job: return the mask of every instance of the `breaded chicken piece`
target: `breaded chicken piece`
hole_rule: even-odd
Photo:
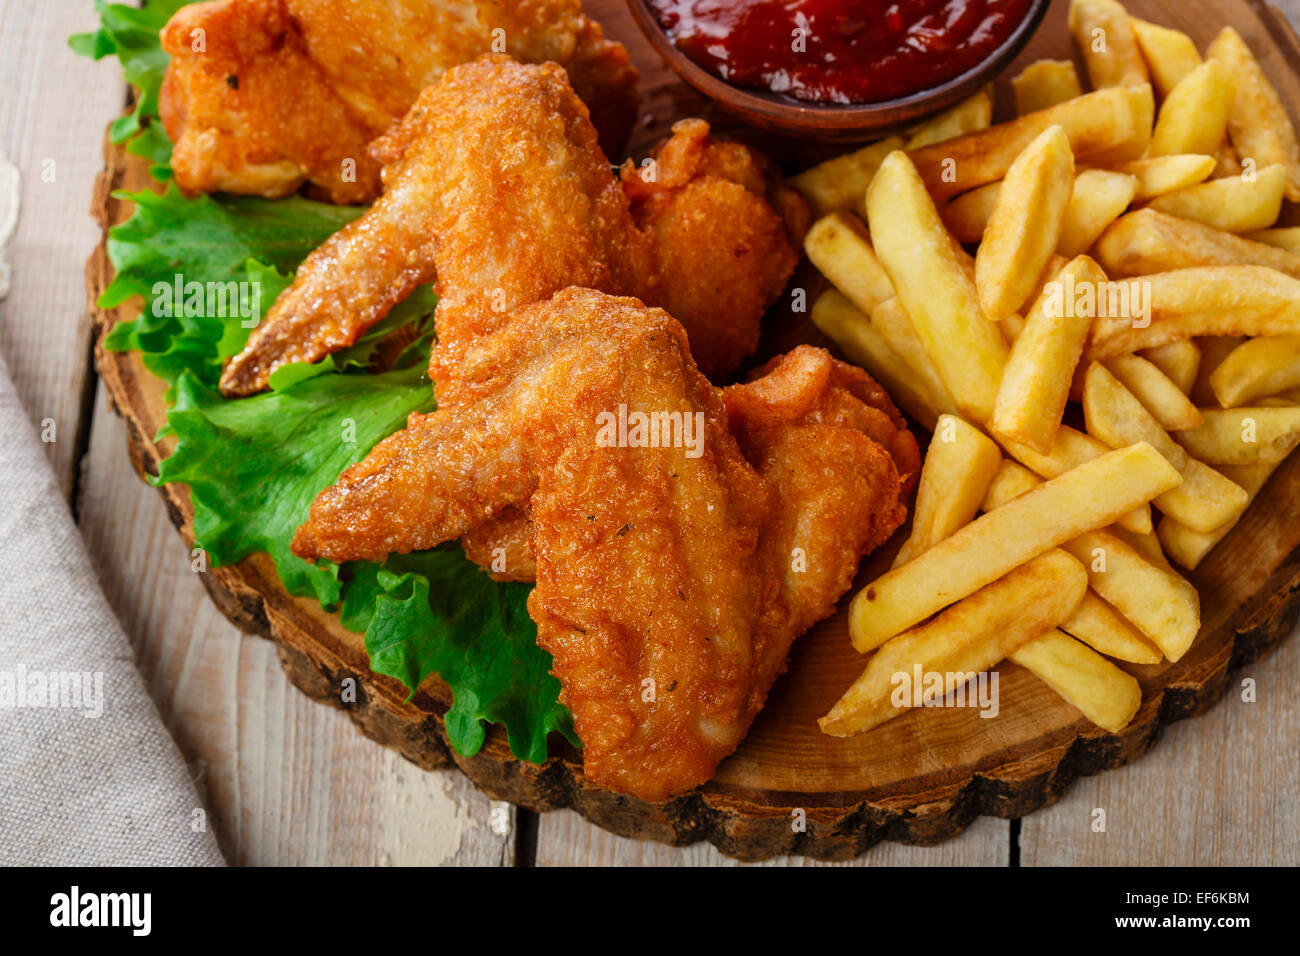
[[[526,510],[526,503],[506,507],[492,519],[482,523],[468,531],[461,538],[462,548],[469,559],[487,571],[494,580],[506,582],[514,581],[531,583],[536,580],[536,560],[533,548],[533,529]]]
[[[366,202],[379,194],[380,164],[365,147],[411,107],[421,90],[455,66],[495,50],[526,62],[557,62],[570,72],[575,90],[587,104],[607,150],[620,152],[636,116],[636,73],[622,44],[607,40],[600,26],[584,15],[578,0],[212,0],[181,7],[161,32],[162,46],[171,58],[160,95],[160,117],[175,147],[171,163],[179,186],[190,191],[223,191],[278,197],[294,192],[306,181],[333,203]]]
[[[773,430],[780,430],[795,424],[824,424],[853,429],[867,435],[891,456],[903,481],[902,496],[906,500],[917,483],[922,462],[919,446],[887,392],[861,368],[832,358],[825,350],[802,344],[753,371],[748,382],[724,390],[733,428],[745,449],[758,449]]]
[[[239,353],[224,368],[220,387],[229,396],[261,391],[274,369],[294,361],[314,362],[354,341],[419,286],[438,278],[437,335],[449,351],[460,341],[489,331],[515,306],[543,299],[572,283],[607,290],[639,291],[640,277],[649,272],[648,242],[633,228],[624,195],[611,174],[582,101],[574,95],[564,71],[554,64],[523,66],[504,56],[491,56],[449,71],[441,82],[427,88],[401,122],[372,146],[384,165],[385,191],[372,207],[310,254]]]
[[[652,304],[670,304],[670,310],[709,357],[700,365],[711,378],[726,375],[754,350],[762,314],[782,290],[798,258],[767,196],[789,211],[791,223],[807,210],[758,155],[741,144],[711,144],[703,121],[682,124],[659,150],[665,179],[649,189],[620,183],[612,174],[582,104],[558,67],[522,65],[502,56],[490,56],[454,69],[424,93],[401,123],[371,147],[384,166],[385,193],[364,215],[338,232],[308,257],[244,347],[224,370],[220,387],[229,396],[261,391],[274,368],[292,361],[315,361],[355,340],[415,288],[436,276],[439,302],[435,318],[441,347],[429,369],[441,393],[462,343],[493,330],[507,311],[574,285],[634,296]],[[645,229],[634,219],[628,194],[634,195]]]
[[[879,410],[857,396],[878,397],[869,378],[848,373],[819,349],[798,350],[757,381],[722,393],[699,374],[682,326],[661,310],[586,289],[566,289],[550,300],[513,311],[497,331],[468,345],[450,402],[386,440],[318,498],[292,546],[302,558],[378,559],[390,551],[425,548],[462,534],[476,513],[500,514],[527,501],[538,579],[527,603],[584,746],[584,774],[592,783],[656,801],[703,783],[743,738],[800,632],[835,608],[866,548],[888,536],[904,519],[903,482],[890,454],[857,426],[866,422],[912,463],[919,458],[891,405]],[[659,424],[657,432],[630,430],[634,411]]]
[[[748,461],[777,488],[769,524],[773,555],[784,568],[787,593],[798,596],[789,607],[794,620],[803,628],[828,615],[851,583],[858,556],[883,544],[906,519],[906,502],[918,479],[922,459],[918,443],[886,392],[862,370],[832,358],[824,349],[801,345],[757,370],[750,381],[724,390],[730,425]],[[797,569],[791,557],[796,547],[804,558]],[[859,539],[848,533],[852,528],[866,536]]]
[[[779,175],[761,155],[740,143],[711,141],[709,124],[699,119],[685,119],[673,125],[673,135],[651,151],[652,164],[624,163],[620,176],[638,227],[650,234],[655,269],[661,280],[653,301],[675,317],[702,317],[686,324],[695,360],[710,378],[722,377],[736,367],[736,356],[750,356],[757,348],[762,313],[781,293],[798,260],[808,222],[807,207],[795,192],[783,186]]]

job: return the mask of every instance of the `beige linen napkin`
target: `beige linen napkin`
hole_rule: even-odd
[[[132,649],[101,592],[81,539],[30,422],[14,390],[6,364],[0,356],[0,865],[220,865],[223,861],[180,752],[166,730],[134,664]]]

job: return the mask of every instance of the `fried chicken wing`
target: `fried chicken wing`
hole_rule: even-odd
[[[695,321],[686,321],[694,356],[707,375],[718,376],[735,368],[736,356],[752,355],[758,344],[760,316],[780,294],[796,264],[807,224],[804,203],[785,186],[761,155],[737,142],[711,142],[709,124],[697,118],[675,123],[672,136],[652,151],[653,164],[639,167],[629,159],[622,168],[621,177],[637,226],[650,234],[654,268],[661,279],[653,301],[674,316],[701,317]],[[785,220],[777,209],[791,213]]]
[[[835,602],[849,587],[859,556],[883,544],[906,519],[906,502],[918,478],[921,462],[919,446],[885,391],[861,369],[833,359],[825,350],[804,345],[772,360],[744,384],[729,387],[724,394],[730,425],[746,457],[775,490],[766,541],[775,572],[783,575],[790,625],[798,633],[832,612]]]
[[[292,546],[302,558],[378,559],[389,551],[426,548],[462,534],[475,516],[527,509],[538,578],[528,606],[584,745],[584,774],[597,784],[655,801],[703,783],[743,738],[799,633],[829,612],[848,587],[863,551],[891,534],[905,515],[899,465],[870,434],[883,438],[909,469],[920,456],[896,412],[872,381],[814,349],[796,350],[755,381],[722,392],[697,371],[683,327],[663,311],[587,289],[566,289],[547,301],[516,309],[494,332],[469,343],[446,401],[379,445],[318,498]]]
[[[513,581],[530,583],[536,581],[536,560],[533,548],[533,529],[524,505],[507,506],[500,514],[466,532],[461,539],[462,548],[469,559],[484,569],[496,580],[506,582]]]
[[[568,70],[578,95],[587,103],[606,150],[620,151],[636,116],[636,74],[622,45],[606,39],[600,26],[584,15],[578,0],[211,0],[179,8],[162,32],[162,46],[170,57],[160,97],[160,115],[174,147],[172,166],[178,183],[186,190],[252,193],[274,198],[289,194],[306,182],[337,204],[363,202],[374,198],[380,190],[380,164],[365,148],[413,105],[421,90],[455,66],[496,50],[526,62],[556,62]]]
[[[648,264],[648,245],[632,226],[625,197],[613,178],[583,104],[573,93],[563,70],[553,64],[526,67],[498,55],[450,71],[441,82],[426,89],[410,112],[372,148],[384,163],[385,192],[365,214],[336,233],[306,259],[242,350],[224,369],[220,387],[228,395],[250,394],[264,388],[271,372],[290,361],[315,361],[354,341],[420,285],[438,278],[437,334],[447,353],[459,351],[459,343],[489,331],[516,305],[540,300],[571,284],[611,290],[637,291]],[[435,370],[436,383],[448,376]]]
[[[762,314],[784,287],[798,257],[768,197],[797,214],[778,178],[755,152],[740,144],[712,144],[702,120],[680,125],[660,150],[663,178],[652,186],[615,179],[588,118],[563,71],[553,65],[522,65],[502,56],[490,56],[452,70],[424,92],[403,121],[371,147],[384,166],[385,192],[373,207],[311,254],[240,353],[226,365],[220,386],[230,396],[263,389],[272,370],[290,361],[316,361],[358,337],[414,289],[436,276],[439,301],[435,318],[440,346],[429,371],[441,391],[465,342],[493,330],[508,311],[575,284],[668,306],[702,354],[701,367],[712,378],[727,374],[755,349]]]

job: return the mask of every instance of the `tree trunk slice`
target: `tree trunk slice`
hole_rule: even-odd
[[[943,708],[912,710],[869,733],[845,739],[822,736],[815,722],[859,674],[865,662],[849,645],[845,607],[796,642],[789,667],[741,747],[703,788],[660,804],[650,804],[585,783],[580,753],[552,736],[552,757],[540,767],[513,759],[500,728],[492,727],[479,754],[466,758],[450,748],[443,723],[451,692],[434,677],[409,700],[401,683],[369,672],[362,637],[343,629],[337,616],[284,592],[269,556],[261,555],[202,574],[218,608],[241,629],[275,640],[287,676],[307,695],[346,710],[362,732],[426,769],[455,765],[489,795],[538,811],[568,806],[613,833],[682,845],[706,839],[723,852],[750,861],[793,852],[823,859],[848,859],[883,839],[928,846],[956,835],[980,813],[1015,819],[1054,802],[1076,777],[1123,765],[1147,752],[1168,722],[1200,714],[1216,703],[1227,685],[1229,669],[1264,656],[1292,631],[1300,608],[1300,456],[1292,456],[1273,477],[1235,529],[1191,576],[1201,595],[1203,623],[1197,642],[1180,662],[1146,667],[1123,665],[1141,680],[1144,702],[1130,726],[1117,735],[1098,730],[1029,673],[1007,662],[1000,665],[1001,710],[996,720],[981,719],[975,709]],[[94,304],[112,276],[104,238],[87,263],[87,283],[96,338],[96,361],[112,404],[128,425],[130,459],[141,476],[155,475],[170,447],[152,440],[165,420],[164,385],[144,369],[137,353],[105,352],[102,338],[115,323],[135,316],[138,302],[105,312]],[[1300,41],[1275,9],[1248,0],[1133,0],[1133,14],[1183,29],[1203,48],[1224,23],[1241,31],[1281,93],[1292,116],[1300,119]],[[643,121],[634,135],[632,155],[641,155],[678,117],[703,114],[731,128],[655,59],[618,0],[589,4],[611,34],[627,43],[643,75]],[[129,216],[129,203],[112,198],[112,191],[150,186],[145,163],[104,141],[106,166],[96,184],[91,210],[105,229]],[[803,314],[769,316],[761,354],[774,354],[802,341],[828,345]],[[1071,56],[1063,3],[1058,3],[1008,77],[1034,58]],[[188,488],[173,483],[160,488],[172,521],[187,541],[194,544]],[[771,154],[806,165],[825,148],[762,138]],[[863,564],[855,589],[887,568],[889,548]],[[814,293],[817,276],[804,265],[794,280]],[[356,701],[344,704],[341,689],[348,678],[355,680]],[[804,831],[791,825],[799,809],[807,816]],[[1006,115],[1004,80],[998,87]]]

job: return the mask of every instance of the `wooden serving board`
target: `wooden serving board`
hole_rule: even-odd
[[[918,844],[934,844],[961,832],[979,813],[1016,818],[1055,801],[1076,777],[1123,765],[1151,748],[1165,723],[1202,713],[1222,695],[1230,668],[1260,658],[1292,631],[1300,606],[1300,456],[1291,456],[1231,533],[1191,577],[1201,594],[1203,627],[1193,649],[1175,665],[1127,666],[1143,684],[1143,703],[1132,724],[1119,735],[1101,732],[1033,676],[1009,663],[999,664],[1001,709],[996,719],[981,719],[974,708],[913,710],[866,734],[843,740],[822,735],[815,723],[865,666],[848,642],[845,608],[796,642],[789,667],[739,750],[720,766],[714,781],[689,794],[655,806],[585,784],[579,753],[553,736],[551,760],[539,767],[513,759],[500,728],[492,728],[480,753],[468,759],[450,750],[441,718],[451,703],[447,686],[431,678],[408,703],[404,686],[369,672],[362,639],[313,602],[287,596],[267,555],[257,555],[235,566],[209,569],[202,577],[218,607],[240,628],[275,640],[288,677],[309,696],[345,709],[363,732],[426,769],[455,765],[490,796],[540,811],[568,806],[611,832],[681,845],[706,839],[724,852],[750,861],[793,852],[824,859],[847,859],[882,839]],[[1292,116],[1300,119],[1300,43],[1278,11],[1252,0],[1131,0],[1130,12],[1187,31],[1201,48],[1228,22],[1240,31],[1277,87]],[[163,384],[144,369],[137,354],[105,352],[102,337],[116,322],[134,317],[139,303],[104,312],[93,305],[113,275],[103,241],[86,265],[97,363],[113,405],[127,422],[131,460],[140,475],[153,475],[170,448],[152,440],[166,418]],[[653,56],[620,0],[596,0],[587,6],[613,36],[627,44],[642,74],[642,117],[629,152],[639,156],[680,117],[705,114],[721,129],[757,141],[776,157],[798,169],[827,154],[827,147],[754,135],[721,118]],[[130,216],[130,204],[111,198],[113,190],[151,186],[144,163],[105,142],[106,167],[97,181],[92,208],[104,230]],[[1007,79],[1033,58],[1073,56],[1065,26],[1066,2],[1057,0],[1030,46],[998,83],[999,117],[1009,115]],[[759,354],[770,355],[804,341],[830,345],[805,318],[773,309]],[[192,544],[192,512],[186,486],[161,487],[172,522]],[[863,566],[858,586],[883,571],[897,541]],[[341,680],[358,677],[358,700],[348,705],[340,701]],[[815,291],[819,278],[804,264],[793,282]],[[803,831],[793,825],[799,809],[807,822]]]

